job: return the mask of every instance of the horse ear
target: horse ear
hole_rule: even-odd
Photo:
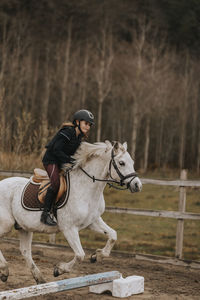
[[[110,141],[106,140],[105,139],[105,143],[107,147],[106,150],[106,152],[111,149],[112,145]]]
[[[109,147],[112,147],[112,145],[110,141],[109,140],[105,140],[105,144]]]
[[[126,152],[127,150],[127,142],[125,142],[124,141],[123,146]]]
[[[119,142],[114,142],[113,148],[115,153],[116,154],[117,154],[119,147]]]

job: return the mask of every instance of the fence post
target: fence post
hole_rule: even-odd
[[[182,219],[178,219],[176,234],[176,248],[175,257],[181,259],[182,257],[183,244],[184,226],[184,220]],[[185,212],[186,200],[186,190],[185,186],[180,186],[179,201],[179,212]],[[187,178],[187,170],[181,170],[180,179],[182,180],[186,180]]]

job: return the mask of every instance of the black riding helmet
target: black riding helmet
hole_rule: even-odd
[[[94,125],[94,116],[90,111],[84,109],[77,111],[73,116],[73,123],[76,124],[76,120],[83,121],[81,120],[85,120],[85,121],[90,123],[90,124]]]

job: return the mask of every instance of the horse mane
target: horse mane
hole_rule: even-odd
[[[110,144],[112,143],[106,140],[105,142],[97,142],[92,144],[87,142],[82,142],[82,143],[78,149],[73,157],[75,158],[76,162],[76,166],[83,166],[90,160],[95,157],[99,157],[98,156],[102,157],[107,152],[113,148],[117,149],[121,152],[120,153],[126,152],[127,148],[127,146],[125,150],[124,145],[124,143],[122,146],[122,144],[118,142],[114,142],[114,145]]]
[[[101,156],[106,152],[112,148],[112,144],[109,142],[97,142],[92,144],[87,142],[82,142],[80,146],[73,157],[74,157],[77,163],[76,166],[82,165],[82,166],[84,165],[90,160],[94,157]]]

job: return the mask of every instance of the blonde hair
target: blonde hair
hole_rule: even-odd
[[[66,126],[71,126],[75,127],[77,126],[73,123],[69,121],[70,122],[64,122],[61,127],[60,129],[64,128]],[[84,140],[88,138],[88,135],[86,134],[85,133],[83,138]]]
[[[72,122],[68,121],[70,122],[64,122],[61,127],[61,129],[66,126],[71,126],[75,127],[75,126]]]

